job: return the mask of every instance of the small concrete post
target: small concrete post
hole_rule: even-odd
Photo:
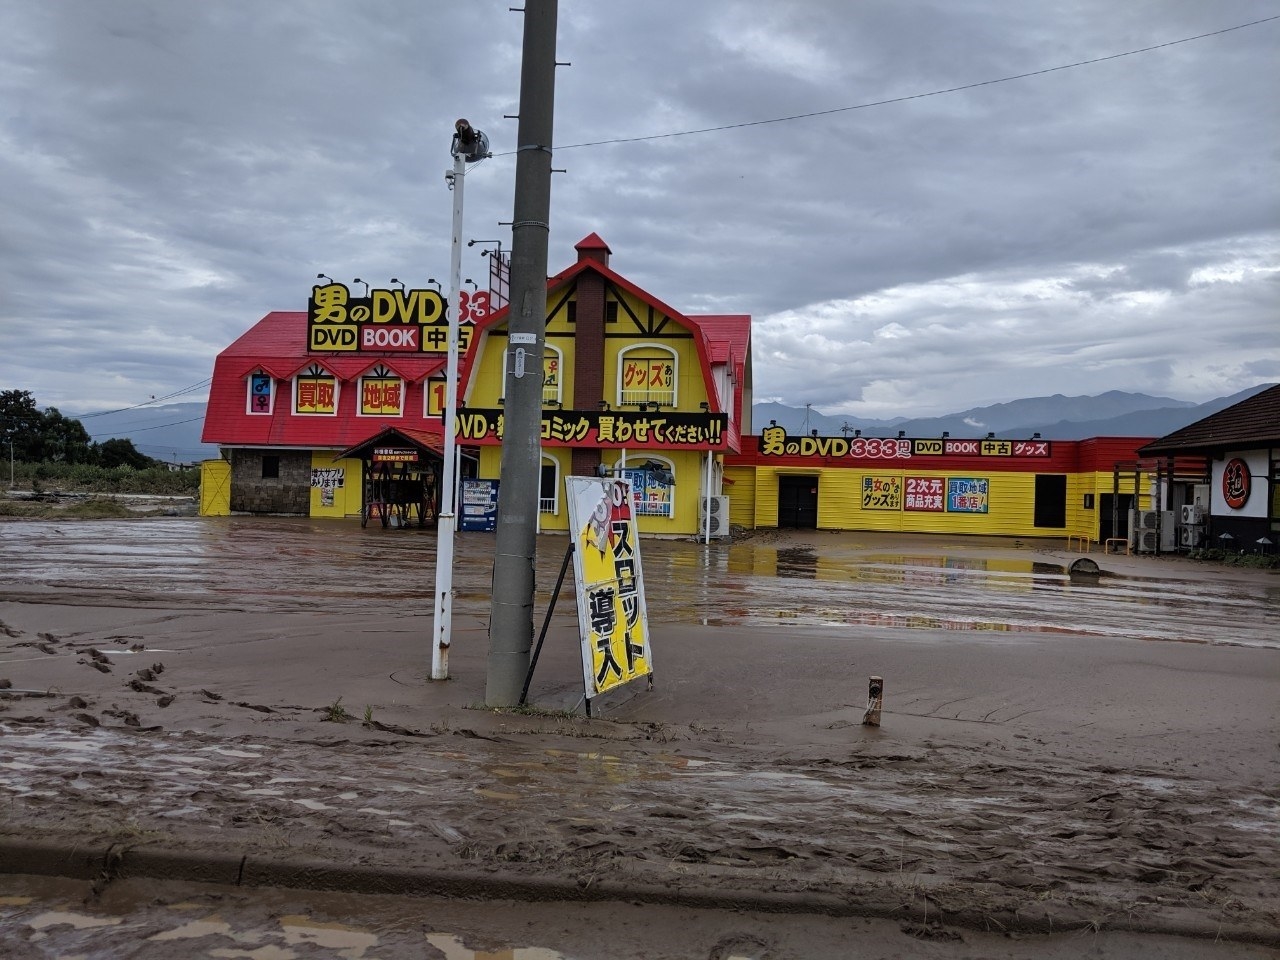
[[[862,723],[868,726],[880,726],[883,697],[883,678],[879,676],[869,676],[868,703]]]

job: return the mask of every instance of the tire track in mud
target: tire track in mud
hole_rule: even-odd
[[[25,823],[84,845],[90,841],[251,851],[266,856],[317,856],[339,863],[386,864],[564,880],[585,887],[600,881],[683,886],[711,885],[729,901],[736,890],[815,893],[850,900],[923,900],[945,914],[991,917],[993,923],[1040,915],[1066,925],[1106,922],[1158,929],[1162,923],[1275,932],[1279,895],[1280,793],[1102,767],[1059,767],[1031,755],[993,762],[976,748],[921,749],[905,755],[856,754],[846,759],[774,759],[753,750],[730,751],[713,760],[624,740],[548,747],[545,737],[478,738],[460,730],[417,739],[338,737],[306,741],[21,727],[4,725],[0,788],[10,815],[3,832],[20,837]]]

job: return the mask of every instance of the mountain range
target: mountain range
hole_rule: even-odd
[[[1055,396],[1031,398],[969,409],[942,417],[924,418],[863,419],[823,415],[812,410],[775,403],[754,404],[752,428],[756,434],[773,421],[795,435],[817,431],[822,436],[850,435],[858,429],[866,436],[896,436],[900,430],[907,437],[939,437],[944,431],[954,438],[981,438],[992,432],[997,438],[1026,439],[1037,433],[1048,440],[1076,440],[1103,436],[1160,437],[1259,393],[1273,384],[1261,384],[1229,396],[1220,397],[1200,404],[1138,393],[1111,391],[1095,396]]]
[[[820,436],[850,435],[858,429],[866,436],[896,436],[900,430],[906,437],[938,437],[944,432],[955,438],[984,438],[989,432],[1006,439],[1028,438],[1037,433],[1047,440],[1075,440],[1102,436],[1161,437],[1273,386],[1268,383],[1199,404],[1138,393],[1111,391],[1095,396],[1055,396],[1021,399],[932,418],[864,419],[824,415],[813,410],[770,402],[755,404],[752,409],[752,430],[757,433],[774,422],[794,435],[817,431]],[[160,461],[190,463],[219,456],[217,446],[200,443],[206,404],[194,402],[99,413],[65,414],[79,419],[96,443],[115,437],[130,439],[139,451]]]

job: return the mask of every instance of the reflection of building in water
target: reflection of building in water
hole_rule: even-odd
[[[1154,443],[1148,436],[1086,439],[909,437],[791,435],[773,422],[752,435],[751,317],[744,315],[686,315],[615,271],[608,245],[594,233],[576,244],[577,261],[548,280],[546,331],[541,343],[510,342],[506,306],[473,294],[462,304],[460,405],[453,428],[464,457],[461,476],[492,483],[500,478],[507,376],[534,375],[542,382],[539,529],[567,531],[564,477],[608,474],[632,480],[640,532],[649,535],[721,537],[737,526],[1074,538],[1094,546],[1112,539],[1142,549],[1149,520],[1165,526],[1159,550],[1186,526],[1185,543],[1201,544],[1211,522],[1242,543],[1280,535],[1280,459],[1269,459],[1264,433],[1278,434],[1276,387],[1262,408],[1219,413],[1246,433],[1223,444],[1193,426]],[[217,356],[203,440],[221,446],[223,460],[205,463],[202,511],[397,518],[401,506],[412,523],[432,521],[439,490],[389,499],[393,478],[371,458],[374,437],[416,453],[421,465],[440,465],[448,306],[436,290],[368,290],[362,298],[333,281],[314,286],[306,312],[271,312]],[[811,576],[805,564],[790,563],[789,574]],[[1209,467],[1205,456],[1231,455]]]

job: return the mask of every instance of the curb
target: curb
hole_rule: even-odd
[[[1211,939],[1280,947],[1280,931],[1271,934],[1249,926],[1175,921],[1094,927],[1085,913],[1076,917],[1018,912],[997,917],[974,910],[941,914],[939,904],[916,906],[914,894],[905,901],[901,891],[883,890],[878,897],[857,900],[814,892],[719,891],[703,886],[682,888],[676,885],[626,885],[604,881],[584,883],[558,879],[504,878],[489,874],[402,867],[348,865],[316,860],[263,858],[249,854],[108,845],[105,849],[0,837],[0,874],[55,876],[92,882],[95,894],[113,880],[140,878],[246,887],[274,887],[387,895],[532,902],[620,902],[710,909],[927,922],[930,916],[946,925],[985,931],[1049,934],[1087,928],[1115,932],[1164,935],[1195,940]]]

